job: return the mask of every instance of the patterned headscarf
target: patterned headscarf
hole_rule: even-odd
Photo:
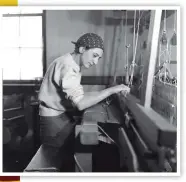
[[[74,43],[76,47],[76,50],[80,48],[78,47],[85,47],[89,49],[90,48],[99,48],[103,50],[104,50],[103,41],[101,37],[96,34],[92,33],[87,33],[83,35],[76,41],[78,42],[73,42],[72,40],[72,43]]]

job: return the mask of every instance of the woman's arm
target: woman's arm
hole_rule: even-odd
[[[122,84],[121,85],[113,86],[115,87],[108,88],[104,90],[96,92],[85,93],[83,98],[77,103],[76,102],[76,106],[80,111],[92,106],[96,104],[113,94],[123,91],[129,92],[130,91],[129,87],[126,86]]]
[[[66,98],[72,101],[73,105],[77,107],[78,110],[83,110],[96,104],[113,94],[116,93],[123,91],[129,92],[130,90],[130,88],[122,84],[120,85],[113,86],[109,88],[105,89],[101,91],[89,93],[84,93],[82,85],[80,83],[80,78],[79,74],[76,73],[72,67],[65,66],[60,72],[63,73],[61,80],[61,84],[62,90],[66,95]]]

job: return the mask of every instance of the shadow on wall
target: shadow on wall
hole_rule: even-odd
[[[80,10],[75,10],[73,11],[67,11],[67,15],[69,19],[69,20],[74,21],[80,21],[84,20],[86,22],[90,24],[96,25],[97,26],[102,25],[102,21],[103,11],[101,10],[92,10],[90,11],[84,10],[83,9],[84,13],[80,13]],[[86,13],[86,17],[85,15]]]

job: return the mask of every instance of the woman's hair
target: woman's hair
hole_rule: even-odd
[[[74,52],[76,53],[80,53],[79,50],[79,48],[80,46],[76,45],[75,46]],[[91,49],[87,46],[84,47],[83,45],[82,48],[83,46],[86,50],[87,50]]]
[[[99,48],[103,50],[104,50],[103,42],[102,38],[98,35],[93,33],[87,33],[83,35],[76,41],[78,42],[74,42],[72,41],[73,44],[75,44],[75,53],[79,53],[79,49],[80,47],[84,47],[87,50],[93,48]]]

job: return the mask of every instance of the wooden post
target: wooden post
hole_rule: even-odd
[[[141,103],[144,107],[149,108],[150,108],[151,105],[152,93],[153,80],[157,58],[157,52],[159,36],[161,20],[162,10],[160,9],[156,10],[151,11],[151,15],[150,22],[148,38],[147,43],[148,47],[147,48],[146,55],[146,59],[147,63],[146,63],[144,71],[143,88],[142,92]]]

